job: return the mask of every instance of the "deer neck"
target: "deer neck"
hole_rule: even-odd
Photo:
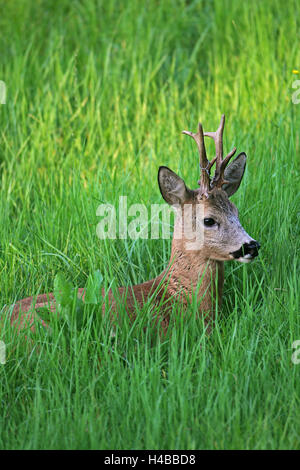
[[[178,295],[183,299],[189,298],[191,300],[197,293],[197,299],[200,304],[200,310],[212,313],[215,309],[215,301],[220,307],[222,297],[224,278],[224,262],[210,259],[205,254],[202,250],[186,250],[186,241],[183,237],[177,240],[174,236],[172,243],[171,255],[167,271],[168,292],[172,295]]]

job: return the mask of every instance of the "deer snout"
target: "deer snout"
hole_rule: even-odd
[[[251,260],[258,256],[258,251],[260,247],[260,243],[259,242],[255,240],[250,240],[252,241],[243,244],[240,249],[230,254],[236,259],[243,262],[246,262]]]
[[[253,257],[259,256],[258,255],[258,251],[260,248],[260,243],[257,241],[253,240],[249,243],[247,243],[243,245],[245,254],[249,254]]]

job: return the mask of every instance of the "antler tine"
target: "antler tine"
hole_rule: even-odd
[[[206,196],[210,188],[210,170],[216,159],[214,159],[210,162],[207,158],[206,150],[205,148],[203,128],[200,122],[198,125],[198,132],[194,133],[189,131],[182,131],[182,133],[187,135],[193,138],[197,144],[198,149],[199,153],[199,159],[201,174],[201,179],[197,182],[200,186],[200,192]]]
[[[217,164],[219,162],[217,161],[222,161],[223,155],[223,134],[225,123],[225,116],[224,113],[221,117],[221,119],[220,124],[216,132],[208,132],[204,133],[204,136],[212,137],[215,143]]]
[[[204,133],[204,136],[210,137],[214,139],[216,150],[216,167],[215,174],[213,179],[212,184],[215,187],[221,188],[224,183],[227,183],[224,179],[224,172],[227,165],[229,161],[236,151],[235,146],[230,153],[223,159],[223,134],[225,123],[225,115],[223,114],[217,131],[213,132],[208,132]]]
[[[205,146],[204,141],[204,137],[203,128],[201,123],[199,123],[198,126],[198,131],[199,132],[195,133],[188,131],[182,131],[182,133],[188,135],[194,139],[197,144],[198,150],[199,150],[200,164],[201,168],[205,168],[209,162],[207,158]]]

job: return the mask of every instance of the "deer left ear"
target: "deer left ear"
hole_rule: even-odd
[[[245,169],[246,165],[246,154],[243,152],[238,155],[235,159],[225,170],[224,175],[224,179],[229,182],[222,186],[222,189],[226,191],[228,197],[232,196],[237,190],[239,187],[244,174]]]
[[[163,197],[167,203],[171,205],[182,204],[186,202],[192,198],[193,192],[187,187],[182,179],[175,173],[167,167],[161,166],[158,173],[158,181],[160,190]]]

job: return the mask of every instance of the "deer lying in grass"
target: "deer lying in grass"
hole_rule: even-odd
[[[180,301],[185,308],[195,294],[199,302],[199,317],[206,315],[207,323],[213,322],[216,303],[221,304],[224,276],[224,261],[235,260],[248,263],[258,255],[259,243],[249,236],[241,225],[236,207],[229,199],[239,188],[244,173],[246,162],[246,154],[241,152],[228,167],[227,164],[236,151],[236,147],[223,159],[223,134],[225,119],[223,115],[217,132],[204,132],[200,122],[197,134],[187,131],[182,132],[192,137],[197,144],[200,158],[201,177],[198,182],[199,188],[194,190],[189,189],[181,178],[166,166],[159,167],[158,182],[162,196],[167,203],[177,208],[170,260],[167,269],[156,278],[135,286],[127,288],[118,288],[120,299],[125,303],[128,314],[134,316],[137,304],[141,306],[150,298],[158,306],[163,298],[163,305],[159,313],[163,330],[168,329],[170,306],[168,301]],[[50,293],[24,299],[16,303],[13,310],[12,321],[21,320],[21,324],[32,325],[34,312],[41,307],[48,306],[52,311],[56,310],[54,295]],[[210,162],[207,158],[203,136],[214,138],[216,155]],[[111,290],[108,294],[108,302],[111,311],[116,312],[118,303]],[[85,289],[78,289],[78,294],[84,301]],[[210,171],[215,162],[216,166],[214,177],[210,178]],[[190,223],[189,230],[185,230],[187,217]],[[201,217],[196,216],[200,213]]]

